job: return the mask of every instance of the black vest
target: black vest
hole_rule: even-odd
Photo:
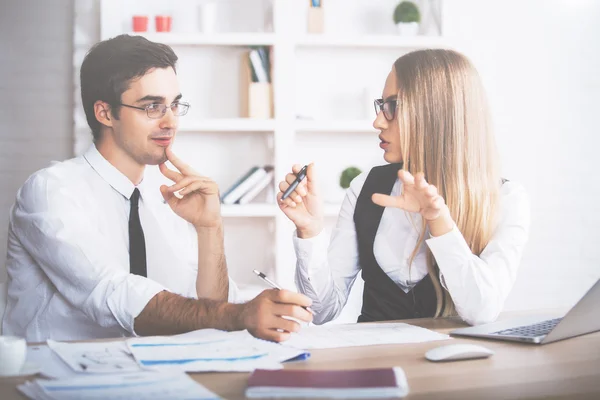
[[[376,261],[373,250],[375,238],[384,208],[373,203],[371,199],[373,193],[390,194],[397,177],[397,172],[402,167],[401,163],[376,167],[371,170],[357,200],[354,215],[359,254],[359,263],[362,269],[362,276],[365,282],[363,296],[362,310],[357,322],[366,322],[431,317],[435,315],[437,300],[434,288],[429,275],[425,276],[412,290],[406,293],[394,283],[390,277],[383,271]]]

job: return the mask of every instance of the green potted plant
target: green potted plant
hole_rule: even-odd
[[[418,6],[414,2],[408,1],[403,1],[397,5],[394,11],[393,18],[399,34],[405,36],[413,36],[417,35],[421,18],[420,12]]]
[[[351,166],[343,170],[340,176],[340,186],[344,189],[348,189],[350,186],[351,181],[362,172],[358,167]]]

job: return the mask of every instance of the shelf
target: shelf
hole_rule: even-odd
[[[403,37],[396,35],[367,35],[358,37],[338,36],[329,35],[325,34],[321,35],[316,34],[314,35],[307,35],[297,40],[296,46],[301,47],[350,47],[385,48],[431,48],[448,47],[448,43],[443,37],[437,36],[427,36]]]
[[[231,119],[212,119],[197,121],[182,121],[179,127],[179,131],[186,132],[270,132],[274,131],[275,124],[273,119],[261,119],[239,118],[233,118]]]
[[[163,43],[168,45],[201,46],[247,46],[270,45],[274,45],[274,34],[270,33],[226,33],[212,34],[190,33],[146,33],[132,32],[131,35],[141,35],[152,41]]]
[[[378,132],[372,127],[373,121],[369,120],[340,120],[336,121],[296,121],[296,132],[305,133],[313,132],[324,133],[373,133]]]
[[[264,204],[255,203],[257,204],[233,205],[221,205],[221,215],[224,217],[271,217],[275,216],[278,211],[278,207],[274,204],[262,203]]]

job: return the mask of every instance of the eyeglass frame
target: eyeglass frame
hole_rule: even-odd
[[[376,114],[377,117],[382,110],[385,117],[387,121],[392,121],[396,118],[398,106],[400,103],[398,99],[396,98],[388,98],[386,101],[382,98],[377,98],[379,99],[374,99],[374,106]],[[385,105],[387,103],[395,103],[395,106],[393,108],[393,114],[391,118],[388,118],[388,115],[386,114]]]
[[[117,103],[118,105],[130,108],[145,111],[149,119],[161,119],[166,113],[168,108],[172,109],[174,105],[185,106],[185,112],[182,114],[178,114],[172,113],[176,116],[182,116],[186,115],[188,111],[191,106],[189,103],[176,101],[167,106],[166,104],[154,103],[149,104],[144,107],[140,107],[126,104],[122,103]],[[161,110],[161,114],[156,117],[151,117],[149,113],[151,106],[159,106],[158,110]]]

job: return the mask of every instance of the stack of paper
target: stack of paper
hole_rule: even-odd
[[[374,345],[389,344],[416,343],[450,339],[448,335],[443,334],[419,327],[403,323],[361,323],[357,324],[346,324],[304,327],[299,333],[293,333],[291,339],[285,342],[284,345],[300,349],[318,349]]]
[[[254,338],[246,332],[226,332],[207,329],[173,337],[153,337],[128,339],[127,344],[130,351],[141,368],[156,370],[173,370],[189,372],[220,371],[227,371],[248,372],[258,368],[267,369],[282,369],[281,362],[307,356],[307,352]]]
[[[19,390],[29,398],[39,400],[52,400],[56,399],[67,400],[76,400],[135,399],[193,399],[197,400],[204,399],[219,399],[219,397],[183,373],[171,374],[147,372],[132,374],[108,375],[90,375],[50,381],[38,379],[18,386]]]
[[[120,341],[85,343],[67,343],[48,340],[47,344],[74,372],[95,373],[116,373],[141,372],[142,370],[132,356],[125,342]]]

